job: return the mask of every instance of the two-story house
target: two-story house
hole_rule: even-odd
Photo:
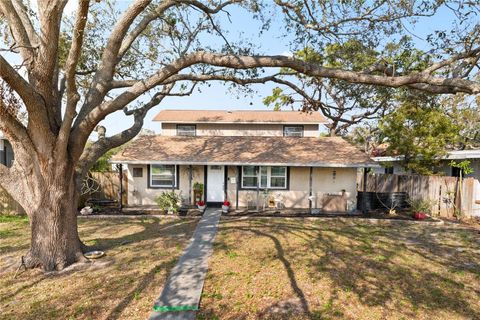
[[[7,166],[11,166],[13,162],[14,157],[13,150],[9,142],[4,137],[2,132],[0,130],[0,164],[6,165]]]
[[[275,200],[276,204],[288,208],[314,208],[318,210],[333,211],[328,202],[334,197],[341,198],[343,204],[334,206],[334,211],[351,211],[356,209],[356,178],[358,168],[376,166],[366,155],[340,137],[320,137],[320,126],[326,123],[325,117],[316,112],[310,114],[293,111],[227,111],[205,110],[163,110],[153,120],[161,123],[161,131],[159,135],[139,137],[112,158],[112,163],[126,165],[128,169],[128,204],[132,206],[155,204],[154,199],[164,190],[174,190],[180,193],[186,204],[194,204],[192,187],[196,182],[204,185],[204,198],[208,205],[217,205],[228,199],[234,207],[246,207]]]

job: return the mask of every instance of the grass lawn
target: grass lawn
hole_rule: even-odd
[[[40,270],[30,270],[19,275],[13,280],[15,270],[5,267],[15,261],[20,261],[20,256],[28,250],[29,242],[29,227],[28,220],[4,216],[0,216],[0,319],[146,319],[152,309],[153,303],[160,293],[169,271],[175,264],[192,234],[196,225],[197,219],[173,219],[161,220],[153,218],[143,219],[79,219],[80,236],[89,245],[96,245],[106,251],[107,256],[98,260],[89,269],[52,275],[44,275]]]
[[[402,222],[389,225],[379,225],[357,220],[341,221],[337,219],[270,219],[252,218],[247,220],[235,219],[222,219],[216,240],[214,253],[209,263],[209,270],[201,303],[200,319],[427,319],[480,319],[480,231],[464,226],[451,224],[432,226]]]

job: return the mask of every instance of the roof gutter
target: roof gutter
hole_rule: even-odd
[[[152,120],[159,122],[169,124],[213,124],[211,125],[220,124],[267,124],[290,125],[312,125],[327,124],[327,121],[322,122],[314,121],[316,122],[294,121],[295,122],[290,121],[286,122],[276,121],[196,121],[198,120],[193,121],[173,120]]]
[[[159,161],[137,160],[110,160],[109,162],[113,164],[127,164],[136,165],[159,164],[184,165],[220,165],[239,166],[243,166],[247,165],[252,166],[278,166],[301,167],[313,167],[336,168],[377,168],[381,167],[378,163],[358,164],[342,164],[320,163],[308,163],[304,164],[294,163],[267,163],[245,162],[217,162],[177,161]]]

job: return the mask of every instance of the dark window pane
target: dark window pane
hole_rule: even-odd
[[[196,129],[195,125],[178,125],[177,128],[177,135],[180,136],[195,136],[196,134]]]
[[[257,185],[257,177],[243,177],[243,187],[256,187]]]
[[[133,168],[133,177],[143,177],[143,168]]]
[[[173,186],[173,179],[160,179],[152,178],[152,185],[155,186],[166,186],[170,187]]]
[[[286,186],[285,181],[286,183],[285,178],[276,177],[272,177],[271,180],[271,187],[274,188],[285,188]]]
[[[271,167],[271,176],[277,176],[284,177],[286,174],[286,167]]]
[[[303,126],[285,126],[284,129],[284,136],[291,137],[303,137]]]
[[[255,166],[244,166],[243,169],[243,175],[248,176],[255,176],[256,174]]]

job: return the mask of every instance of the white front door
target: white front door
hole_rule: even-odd
[[[207,198],[206,202],[222,202],[224,199],[224,178],[225,180],[224,171],[224,166],[214,165],[209,165],[207,169],[207,193],[206,191]]]

